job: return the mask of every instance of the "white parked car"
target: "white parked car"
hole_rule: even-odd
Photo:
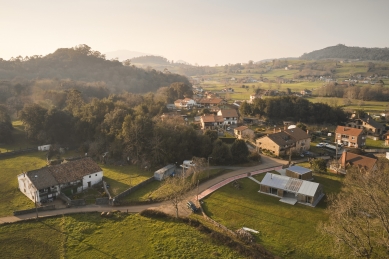
[[[323,147],[327,144],[325,143],[320,143],[315,146],[317,147]]]
[[[227,127],[227,131],[230,131],[232,129],[229,127]]]

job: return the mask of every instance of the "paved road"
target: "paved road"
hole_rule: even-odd
[[[137,213],[149,208],[160,208],[164,211],[176,215],[172,211],[171,202],[167,201],[159,203],[142,205],[124,206],[113,207],[108,205],[90,205],[79,207],[66,208],[47,211],[39,212],[39,217],[44,217],[58,215],[86,212],[92,212],[96,211],[99,212],[108,211],[116,209],[122,211],[127,211],[133,213]],[[227,179],[238,175],[259,170],[277,166],[288,163],[286,162],[288,161],[262,156],[262,164],[252,167],[222,167],[234,170],[212,179],[201,184],[196,188],[188,193],[188,198],[194,198],[198,191],[200,193],[208,189],[214,185]],[[15,222],[37,217],[35,212],[27,214],[15,216],[9,216],[0,218],[0,224],[8,222]],[[180,207],[179,211],[181,216],[186,216],[190,213],[183,203]]]

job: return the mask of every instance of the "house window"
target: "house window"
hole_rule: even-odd
[[[26,189],[24,189],[25,194],[26,193]]]
[[[91,178],[91,175],[89,175],[89,178]]]

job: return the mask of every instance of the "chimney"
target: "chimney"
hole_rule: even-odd
[[[273,133],[276,133],[276,128],[274,127]]]
[[[307,135],[309,135],[309,130],[306,131]]]
[[[287,125],[284,125],[284,131],[288,130],[287,129]]]

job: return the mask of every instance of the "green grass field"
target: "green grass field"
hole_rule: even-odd
[[[161,220],[146,218],[136,214],[132,215],[122,214],[109,218],[103,218],[97,213],[90,213],[86,214],[77,214],[21,223],[16,223],[5,225],[0,225],[1,258],[37,258],[41,259],[48,258],[244,258],[225,246],[214,243],[210,237],[185,224],[172,221],[167,219]]]
[[[12,133],[14,139],[14,143],[8,144],[1,144],[0,142],[0,152],[6,152],[7,150],[12,151],[10,150],[15,150],[24,149],[28,147],[37,147],[37,145],[32,143],[27,140],[25,135],[24,128],[21,121],[15,121],[11,124],[13,124],[14,130]]]
[[[325,199],[319,202],[318,206],[314,208],[298,204],[294,206],[279,202],[279,198],[257,193],[260,185],[247,178],[239,181],[243,189],[238,190],[231,185],[225,186],[214,193],[204,200],[204,208],[207,214],[217,221],[234,230],[244,227],[248,227],[259,231],[260,233],[256,235],[256,241],[275,254],[283,258],[330,258],[332,249],[332,242],[317,229],[320,222],[324,222],[328,220],[328,216],[325,211],[326,203]],[[315,181],[323,184],[325,194],[334,193],[340,191],[341,181],[337,176],[327,175],[314,175]]]
[[[35,152],[20,156],[4,159],[0,159],[0,170],[1,174],[0,189],[0,194],[2,198],[0,204],[0,216],[12,215],[13,211],[25,209],[34,207],[34,203],[26,197],[23,193],[19,191],[18,186],[17,175],[22,173],[28,171],[40,168],[46,165],[46,158],[44,152]]]

